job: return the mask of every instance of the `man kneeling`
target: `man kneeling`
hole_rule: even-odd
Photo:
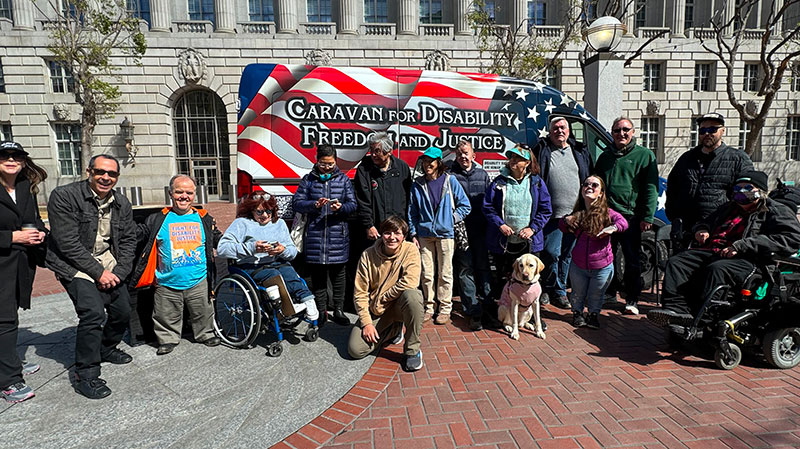
[[[356,359],[363,358],[388,342],[399,343],[403,340],[403,324],[406,329],[404,352],[406,357],[405,368],[409,371],[419,370],[423,365],[419,337],[421,330],[424,311],[422,295],[418,289],[421,269],[419,251],[414,244],[404,240],[409,227],[403,219],[393,216],[383,221],[380,226],[381,238],[361,255],[355,279],[354,300],[359,319],[350,336],[348,344],[349,354]]]

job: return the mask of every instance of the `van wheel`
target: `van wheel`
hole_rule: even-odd
[[[800,328],[796,327],[789,327],[770,332],[765,336],[763,344],[763,350],[766,360],[772,365],[780,369],[790,369],[796,366],[800,363]]]

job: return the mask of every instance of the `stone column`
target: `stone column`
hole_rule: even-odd
[[[416,0],[398,0],[398,12],[397,35],[414,35],[418,34],[419,8],[419,2]]]
[[[736,0],[727,0],[723,2],[724,9],[723,14],[723,23],[729,23],[727,22],[736,15]],[[724,36],[728,37],[733,36],[734,26],[730,26],[725,29]],[[742,23],[741,26],[742,28],[746,28],[747,23]]]
[[[170,32],[171,26],[170,8],[171,0],[150,0],[151,14],[151,31],[158,32]]]
[[[35,25],[34,18],[34,6],[32,0],[13,0],[12,5],[13,29],[18,30],[34,30]]]
[[[633,1],[628,8],[624,17],[624,22],[626,26],[627,30],[627,34],[635,35],[635,24],[636,8]]]
[[[236,22],[236,14],[234,0],[215,0],[214,4],[215,10],[215,31],[225,33],[234,33]]]
[[[584,105],[587,111],[595,117],[607,129],[611,129],[613,119],[622,115],[622,108],[624,69],[624,58],[619,58],[608,52],[601,52],[587,59],[584,79],[585,85]]]
[[[527,0],[511,0],[510,9],[509,24],[512,31],[518,32],[518,34],[527,34],[528,30],[527,13]]]
[[[339,15],[338,34],[346,34],[353,35],[358,34],[359,21],[358,19],[359,3],[364,0],[339,0]]]
[[[277,0],[275,3],[275,9],[276,27],[278,33],[289,33],[293,34],[298,32],[298,22],[297,13],[294,0]]]
[[[681,37],[685,37],[685,31],[684,27],[685,23],[685,0],[673,0],[673,15],[672,22],[670,26],[671,30],[671,36]]]
[[[782,36],[783,30],[783,18],[779,19],[781,20],[776,21],[774,27],[773,36],[778,37]],[[783,6],[785,0],[774,0],[774,7],[775,11],[780,10]],[[764,25],[763,28],[767,28]]]
[[[454,0],[454,35],[471,35],[471,30],[466,16],[469,11],[471,0]]]

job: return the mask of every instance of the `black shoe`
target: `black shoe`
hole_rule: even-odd
[[[573,311],[573,318],[572,325],[577,328],[583,327],[587,324],[585,319],[583,313],[578,311]]]
[[[94,378],[80,379],[76,378],[74,386],[75,391],[84,396],[90,399],[101,399],[111,395],[111,390],[106,385],[106,381],[98,377]]]
[[[113,348],[105,354],[101,354],[101,362],[108,362],[114,364],[125,364],[130,363],[133,359],[130,355],[121,350],[117,348]]]
[[[547,292],[541,294],[539,300],[541,305],[546,305],[550,304],[550,300],[549,295]]]
[[[471,331],[479,331],[483,329],[483,327],[480,316],[471,316],[469,319],[469,327]]]
[[[157,350],[156,355],[165,355],[170,353],[174,350],[177,345],[178,344],[163,344],[159,346]]]
[[[337,324],[342,326],[346,326],[351,324],[350,320],[344,313],[341,309],[336,309],[335,311],[334,309],[332,321]]]
[[[598,313],[590,313],[587,318],[586,321],[586,326],[592,329],[598,329],[600,328],[599,317]]]
[[[566,295],[561,295],[556,297],[550,302],[557,308],[568,310],[566,309],[571,309],[571,305]]]
[[[647,312],[647,318],[651,321],[661,326],[666,326],[671,324],[684,325],[691,325],[695,318],[690,314],[676,312],[672,310],[660,308],[661,309],[652,309]]]
[[[219,346],[221,343],[221,338],[215,336],[206,340],[202,341],[202,345],[203,344],[208,347],[212,347]]]

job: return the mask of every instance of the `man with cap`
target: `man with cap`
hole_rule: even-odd
[[[704,219],[731,198],[734,182],[742,173],[753,170],[753,165],[747,154],[739,149],[727,145],[722,141],[725,131],[723,116],[717,113],[709,113],[697,118],[698,132],[700,144],[681,155],[670,172],[667,185],[666,213],[672,224],[673,236],[677,239],[681,247],[687,246],[692,239],[691,230],[697,222]]]
[[[800,247],[800,225],[793,211],[785,205],[768,198],[768,176],[759,170],[742,173],[735,181],[732,199],[695,225],[692,231],[700,247],[681,252],[667,260],[663,288],[663,308],[650,310],[647,315],[650,320],[661,325],[676,324],[686,325],[691,323],[709,294],[719,285],[740,285],[763,257],[773,254],[783,256],[795,255]]]
[[[574,233],[561,233],[558,224],[559,220],[572,212],[579,194],[582,181],[590,175],[592,164],[590,154],[583,144],[576,141],[571,135],[568,121],[562,116],[552,116],[549,121],[549,135],[541,140],[531,149],[539,162],[542,180],[548,187],[551,197],[552,216],[543,229],[544,245],[541,257],[545,267],[542,273],[543,286],[542,302],[546,304],[548,300],[557,307],[564,309],[571,308],[566,293],[566,287],[572,249],[575,243]]]

